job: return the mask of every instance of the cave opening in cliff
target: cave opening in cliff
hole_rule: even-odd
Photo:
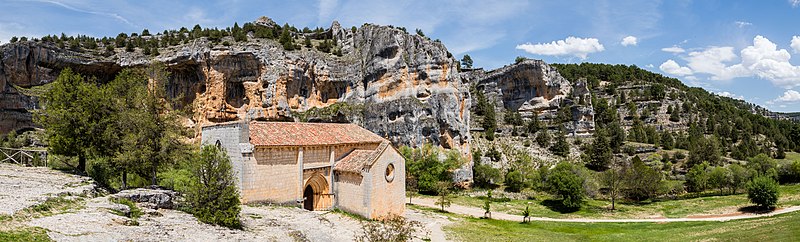
[[[225,91],[226,95],[225,94],[226,99],[225,99],[227,103],[237,108],[239,108],[246,104],[245,97],[245,90],[244,86],[242,82],[227,82]]]

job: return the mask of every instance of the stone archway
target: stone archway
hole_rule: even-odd
[[[319,173],[315,173],[307,180],[305,185],[303,194],[304,198],[304,203],[303,207],[308,210],[319,210],[326,209],[330,208],[331,204],[331,198],[328,183],[324,176]]]
[[[304,199],[305,197],[303,208],[304,206],[304,209],[313,211],[314,209],[314,191],[312,186],[307,186],[304,190]]]

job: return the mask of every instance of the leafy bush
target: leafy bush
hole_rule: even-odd
[[[551,171],[547,174],[547,186],[549,191],[562,199],[561,202],[564,207],[573,209],[580,208],[584,194],[583,184],[585,179],[581,177],[573,170],[573,165],[565,162],[561,162]]]
[[[524,177],[522,173],[518,171],[511,171],[506,174],[504,183],[506,187],[506,190],[512,192],[520,192],[525,186]]]
[[[463,164],[463,159],[457,151],[452,150],[447,153],[447,158],[443,161],[439,161],[439,153],[438,149],[427,143],[425,146],[415,149],[408,147],[401,147],[400,151],[406,162],[406,170],[407,180],[412,180],[416,181],[417,188],[420,193],[431,194],[438,194],[437,183],[441,181],[452,182],[452,171]]]
[[[490,165],[482,164],[476,164],[473,168],[473,179],[475,187],[486,188],[491,188],[495,187],[498,182],[501,182],[502,178],[500,170],[492,167]]]
[[[769,177],[763,176],[759,176],[750,181],[747,185],[748,197],[752,203],[754,203],[761,207],[768,208],[773,208],[777,204],[779,195],[778,186],[777,182],[773,179]]]
[[[239,196],[229,158],[222,149],[212,145],[208,145],[203,147],[197,156],[197,160],[193,161],[195,165],[192,170],[192,181],[188,189],[186,196],[191,213],[201,221],[207,223],[219,225],[231,228],[241,228],[240,218],[239,220],[240,205]]]

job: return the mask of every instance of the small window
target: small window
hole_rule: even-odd
[[[387,182],[392,182],[394,178],[394,172],[395,168],[394,168],[393,164],[389,164],[386,169],[385,174],[385,178]]]
[[[217,140],[215,144],[216,146],[216,147],[221,149],[222,147],[220,140]]]

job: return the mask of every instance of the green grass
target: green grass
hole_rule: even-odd
[[[783,159],[778,159],[778,161],[784,160],[789,161],[796,161],[800,160],[800,153],[792,152],[787,152],[786,155],[787,156]]]
[[[800,237],[800,212],[793,213],[764,218],[723,222],[683,222],[661,223],[581,223],[547,222],[535,221],[525,224],[519,222],[460,217],[456,215],[447,215],[459,217],[461,221],[444,227],[445,232],[461,241],[696,241],[700,240],[735,241],[797,241]]]
[[[71,210],[80,209],[83,205],[83,199],[67,199],[61,196],[57,197],[52,197],[48,198],[45,202],[26,208],[24,211],[25,214],[33,216],[50,216],[56,214],[67,212]]]
[[[115,214],[122,216],[128,217],[134,219],[134,220],[139,218],[143,213],[136,205],[134,202],[128,199],[122,198],[118,198],[120,199],[111,199],[111,201],[115,203],[124,205],[128,207],[131,213],[127,214],[123,214],[122,212],[118,211],[111,211]]]
[[[568,218],[644,218],[656,217],[679,218],[693,215],[734,213],[741,209],[752,205],[748,200],[745,194],[718,196],[709,193],[697,198],[681,198],[674,200],[667,200],[638,203],[624,202],[617,201],[615,211],[610,211],[611,201],[587,199],[579,211],[561,213],[557,208],[558,201],[546,194],[539,195],[533,200],[521,200],[499,199],[495,198],[492,204],[492,211],[520,215],[528,204],[533,217]],[[800,205],[800,185],[787,185],[779,187],[781,195],[778,206],[783,207]],[[477,197],[457,196],[453,198],[453,204],[482,208],[484,204],[484,197]],[[420,195],[427,198],[436,198],[431,196]]]
[[[0,241],[53,241],[46,235],[46,230],[39,228],[19,228],[14,230],[0,230]]]

